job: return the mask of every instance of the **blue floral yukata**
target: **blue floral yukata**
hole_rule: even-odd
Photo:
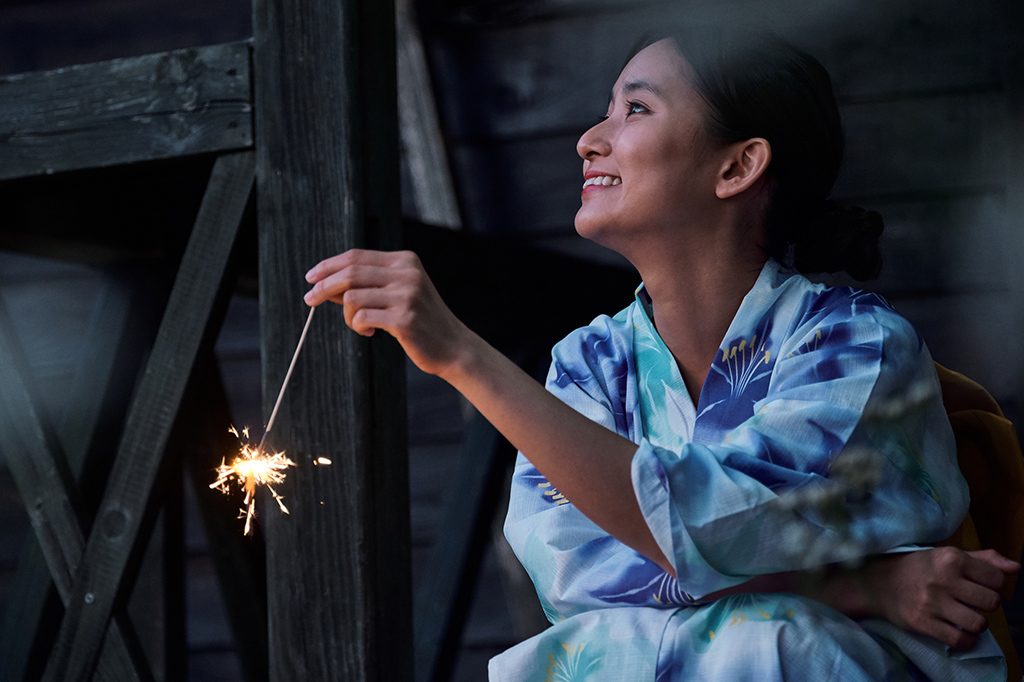
[[[951,535],[965,515],[969,501],[930,355],[915,330],[878,295],[848,288],[831,288],[813,283],[769,260],[737,311],[694,406],[671,353],[652,324],[652,303],[642,283],[632,304],[613,317],[601,316],[556,344],[546,388],[577,411],[638,444],[631,466],[632,486],[651,533],[676,570],[678,580],[592,523],[520,453],[515,468],[504,534],[532,579],[551,627],[489,661],[490,680],[504,682],[739,680],[1005,680],[1005,664],[997,644],[987,631],[969,651],[952,651],[934,639],[909,633],[877,618],[855,622],[818,602],[790,594],[737,594],[706,603],[701,598],[761,574],[806,569],[873,553],[908,551]],[[861,488],[841,482],[874,467],[871,485]],[[839,516],[825,504],[838,499]]]

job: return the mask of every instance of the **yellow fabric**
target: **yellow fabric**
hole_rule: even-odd
[[[1006,419],[997,403],[985,389],[971,379],[936,363],[944,404],[956,438],[959,466],[969,486],[971,501],[969,513],[960,527],[945,543],[970,551],[990,547],[1010,559],[1020,561],[1024,552],[1024,458],[1012,423]],[[1006,657],[1009,680],[1021,680],[1022,671],[1002,607],[989,616],[989,625]],[[1007,580],[1002,593],[1005,600],[1012,597],[1016,583],[1016,575]]]

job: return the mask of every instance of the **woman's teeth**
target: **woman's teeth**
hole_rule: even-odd
[[[614,176],[597,176],[586,179],[583,184],[583,188],[593,185],[612,186],[621,184],[621,179]]]

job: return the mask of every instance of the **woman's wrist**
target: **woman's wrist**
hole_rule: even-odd
[[[463,330],[459,337],[450,341],[453,352],[450,360],[438,376],[458,390],[464,385],[469,377],[480,376],[487,349],[493,350],[482,338],[467,327],[463,327]]]

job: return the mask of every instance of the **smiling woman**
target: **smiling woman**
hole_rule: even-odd
[[[341,303],[348,326],[366,336],[381,328],[397,339],[417,366],[450,382],[519,449],[504,531],[531,578],[553,627],[491,660],[492,680],[552,680],[999,679],[1005,664],[980,612],[996,608],[1003,578],[1019,566],[991,551],[920,550],[951,535],[967,512],[967,494],[931,357],[916,331],[878,295],[812,283],[800,272],[845,270],[860,278],[878,271],[881,218],[858,209],[839,209],[827,200],[843,157],[842,131],[829,77],[817,61],[783,42],[758,34],[724,32],[655,40],[633,56],[613,87],[608,112],[578,143],[584,178],[577,232],[624,255],[642,276],[634,303],[612,317],[602,315],[556,345],[545,391],[450,313],[413,254],[352,251],[325,260],[309,271],[307,304]],[[801,576],[827,567],[823,579],[807,582]]]

